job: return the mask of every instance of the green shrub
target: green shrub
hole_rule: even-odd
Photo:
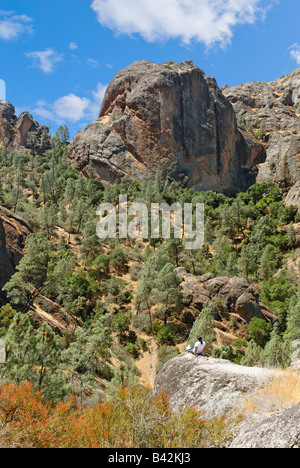
[[[5,305],[0,308],[0,336],[4,336],[9,328],[12,322],[15,315],[16,315],[17,311],[14,309],[8,304]]]
[[[129,342],[125,347],[126,351],[130,354],[136,359],[139,357],[139,350],[137,345],[133,343]]]
[[[161,344],[173,344],[177,341],[181,334],[181,328],[177,325],[171,323],[166,325],[165,325],[160,328],[157,334],[158,342]]]
[[[264,348],[270,337],[271,331],[272,331],[272,327],[271,323],[266,322],[264,319],[254,318],[250,321],[248,328],[249,328],[250,337],[254,340],[256,344],[262,348]]]

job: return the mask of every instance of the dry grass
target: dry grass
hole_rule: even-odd
[[[280,371],[269,384],[263,387],[254,395],[246,397],[244,403],[244,409],[247,414],[258,413],[269,413],[277,411],[281,409],[286,409],[300,403],[300,376],[297,372],[291,371]]]

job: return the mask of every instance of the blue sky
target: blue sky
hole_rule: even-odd
[[[69,126],[71,136],[97,117],[106,87],[118,71],[135,61],[145,59],[156,62],[192,60],[209,75],[215,77],[219,86],[240,84],[249,81],[272,81],[300,66],[300,0],[12,0],[1,0],[0,11],[0,78],[6,81],[6,98],[16,107],[16,111],[29,110],[39,122],[46,124],[50,123],[53,131],[61,124]]]

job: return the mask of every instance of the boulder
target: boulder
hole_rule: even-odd
[[[118,73],[108,87],[102,106],[98,120],[90,124],[76,135],[69,147],[69,160],[81,170],[85,170],[91,161],[100,179],[110,182],[125,177],[131,180],[153,179],[157,170],[161,168],[164,176],[196,190],[213,190],[231,195],[246,189],[255,182],[257,171],[255,165],[266,158],[262,144],[238,129],[235,114],[232,106],[219,89],[215,79],[205,76],[204,72],[191,62],[155,64],[145,60],[135,63]]]
[[[215,298],[219,298],[219,306],[224,313],[238,315],[243,321],[250,322],[254,317],[266,320],[273,323],[277,320],[276,315],[266,306],[259,301],[259,293],[255,286],[248,283],[244,278],[214,277],[210,274],[199,277],[189,274],[184,268],[180,268],[176,270],[183,280],[181,286],[184,306],[189,309],[192,316],[196,319],[206,302]]]
[[[203,412],[205,418],[229,416],[237,414],[242,416],[242,420],[231,425],[230,438],[223,448],[300,448],[300,427],[299,423],[300,411],[300,405],[291,403],[287,406],[280,407],[275,405],[276,398],[272,399],[272,395],[263,397],[268,399],[265,405],[257,396],[262,388],[273,388],[273,379],[278,377],[278,370],[254,367],[246,367],[237,365],[225,360],[220,360],[201,356],[196,358],[189,353],[185,353],[168,361],[157,374],[154,386],[154,393],[158,394],[161,390],[165,391],[170,399],[170,404],[173,411],[179,411],[182,407],[193,406]],[[248,410],[245,404],[250,398],[257,407],[256,411]],[[297,371],[296,362],[293,368]]]
[[[235,308],[236,308],[236,313],[247,321],[248,323],[254,318],[264,319],[265,318],[262,312],[262,310],[258,302],[257,297],[255,293],[252,288],[248,288],[248,290],[243,293],[237,300]]]
[[[162,368],[157,375],[153,391],[157,394],[160,390],[164,389],[169,397],[171,406],[174,411],[178,411],[183,406],[194,406],[205,412],[206,416],[209,418],[219,415],[227,414],[234,410],[240,410],[245,395],[251,393],[255,393],[259,387],[266,384],[271,381],[274,376],[274,371],[255,367],[245,367],[234,364],[229,361],[203,357],[201,356],[196,358],[188,352],[168,361]]]

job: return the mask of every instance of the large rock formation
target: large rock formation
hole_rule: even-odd
[[[0,300],[1,298],[1,290],[15,272],[15,268],[19,263],[23,255],[23,251],[25,244],[26,238],[32,231],[31,227],[25,220],[3,207],[0,207]]]
[[[239,366],[228,361],[202,357],[195,357],[190,354],[186,353],[172,359],[165,364],[157,375],[154,388],[154,394],[164,389],[169,396],[172,409],[178,411],[183,406],[194,406],[205,412],[205,416],[209,419],[215,416],[229,415],[233,412],[239,414],[243,417],[241,422],[232,427],[231,434],[225,448],[300,448],[300,427],[299,423],[300,411],[300,404],[293,404],[293,398],[281,407],[275,404],[277,395],[272,395],[272,391],[277,392],[274,383],[280,376],[279,371],[264,368]],[[286,390],[290,392],[289,381],[289,374],[282,373],[282,382],[287,378]],[[254,410],[247,412],[246,399],[254,402]],[[260,388],[270,388],[265,396],[258,396]]]
[[[244,397],[249,393],[257,391],[259,387],[268,383],[274,376],[274,372],[270,370],[254,367],[245,367],[234,364],[229,361],[203,357],[201,356],[196,358],[192,355],[187,353],[172,359],[166,363],[157,375],[154,388],[154,392],[159,392],[162,388],[166,391],[170,399],[170,403],[173,410],[178,410],[182,406],[194,406],[201,410],[204,410],[207,416],[211,417],[228,413],[234,410],[241,410]]]
[[[222,315],[230,319],[230,316],[235,316],[242,329],[254,318],[259,318],[274,323],[277,319],[276,315],[266,306],[259,299],[260,295],[255,285],[251,285],[243,278],[236,277],[232,278],[226,277],[214,277],[211,273],[198,277],[188,273],[184,268],[178,268],[177,272],[183,279],[181,285],[184,307],[185,321],[190,322],[196,319],[201,312],[204,305],[207,301],[218,298],[218,305]],[[222,333],[226,333],[225,328]]]
[[[39,123],[33,119],[32,115],[25,111],[21,113],[18,118],[15,114],[15,108],[10,102],[0,101],[0,147],[4,147],[16,151],[22,151],[26,148],[31,149],[31,145],[27,142],[29,132],[36,132],[37,140],[34,149],[36,153],[42,153],[44,150],[49,148],[50,141],[49,136],[49,129],[44,125],[39,125]],[[43,134],[45,138],[41,138]]]
[[[267,159],[260,167],[257,182],[262,182],[268,178],[272,178],[286,193],[286,204],[300,205],[300,69],[298,69],[274,82],[266,83],[252,82],[233,87],[224,87],[223,92],[233,106],[236,113],[243,124],[254,132],[261,128],[265,141]]]
[[[199,190],[211,190],[232,194],[245,189],[255,182],[257,173],[256,164],[264,161],[265,157],[264,148],[260,143],[238,128],[234,111],[232,106],[219,89],[215,79],[205,76],[204,72],[191,62],[157,64],[144,61],[136,62],[116,75],[107,90],[100,113],[99,119],[77,134],[70,146],[69,159],[81,169],[85,169],[91,161],[102,180],[111,182],[122,177],[141,180],[145,178],[152,178],[160,166],[165,176],[178,181],[187,186]]]

